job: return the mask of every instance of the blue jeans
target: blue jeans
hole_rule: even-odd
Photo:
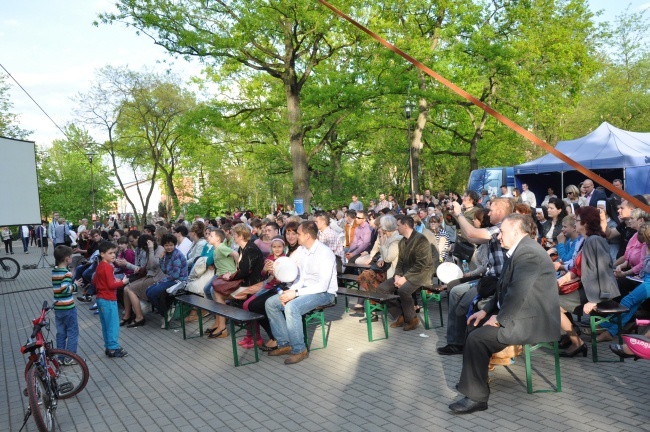
[[[207,299],[214,300],[213,295],[214,290],[213,292],[212,282],[219,276],[215,274],[213,278],[211,278],[209,282],[205,285],[203,290],[204,294],[204,297]]]
[[[120,348],[118,341],[119,337],[119,320],[117,302],[115,301],[98,298],[97,303],[104,342],[105,349],[114,350]]]
[[[448,295],[449,297],[449,304],[447,326],[447,344],[465,346],[467,323],[467,319],[464,314],[460,316],[456,314],[457,307],[463,297],[477,282],[466,283],[460,284],[452,288]]]
[[[22,242],[23,244],[24,252],[26,252],[28,251],[29,243],[29,237],[21,237]]]
[[[296,297],[284,306],[281,304],[278,293],[266,301],[265,307],[270,323],[273,334],[278,343],[278,347],[285,347],[290,345],[292,349],[290,353],[295,354],[303,352],[306,348],[302,323],[302,315],[310,311],[319,306],[329,304],[334,301],[335,295],[324,292],[325,293],[312,294]]]
[[[637,286],[637,287],[621,300],[620,304],[628,308],[630,310],[621,316],[622,324],[624,326],[631,320],[638,309],[643,302],[650,297],[650,277],[646,277],[644,283]],[[619,333],[618,325],[614,322],[601,322],[599,326],[606,329],[611,335],[615,336]]]
[[[76,307],[68,310],[55,310],[55,321],[57,332],[56,339],[57,347],[58,349],[67,350],[76,353],[78,344],[79,333],[77,313]]]
[[[166,289],[176,284],[177,282],[175,279],[170,281],[162,281],[150,286],[146,291],[146,295],[148,299],[151,303],[154,308],[164,317],[167,310],[166,304],[160,302],[161,295],[165,293]]]

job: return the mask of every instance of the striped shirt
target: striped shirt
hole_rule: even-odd
[[[73,281],[71,272],[66,268],[53,267],[52,272],[52,280],[54,300],[54,310],[69,310],[75,308],[75,303],[73,298],[73,294],[78,289],[76,285]]]

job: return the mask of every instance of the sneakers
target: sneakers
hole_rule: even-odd
[[[111,350],[106,350],[108,358],[120,358],[128,356],[128,353],[122,348],[117,348],[119,349]]]
[[[94,311],[98,309],[97,303],[94,304],[94,305],[89,308],[89,310]]]
[[[65,366],[73,366],[78,364],[75,360],[69,357],[65,357],[67,358],[63,359],[62,364]]]
[[[92,300],[92,296],[86,295],[79,295],[81,296],[77,296],[77,300],[78,300],[81,302],[91,302]]]

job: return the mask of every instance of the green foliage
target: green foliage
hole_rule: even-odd
[[[9,85],[6,83],[4,75],[0,75],[0,136],[17,139],[26,139],[31,133],[31,131],[25,130],[17,126],[18,119],[18,115],[11,113],[13,105],[8,97]]]
[[[87,157],[82,146],[93,141],[87,132],[74,126],[70,126],[66,130],[69,140],[55,140],[50,148],[37,151],[37,162],[41,211],[43,215],[50,215],[55,211],[59,211],[60,215],[73,223],[84,217],[89,219],[93,212],[93,180],[95,191],[94,195],[97,212],[100,216],[105,216],[112,210],[116,199],[111,171],[103,162],[101,154],[93,158],[92,170]]]

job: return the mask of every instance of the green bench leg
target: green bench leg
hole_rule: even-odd
[[[308,351],[322,349],[327,347],[327,343],[325,321],[325,310],[316,310],[302,316],[303,329],[304,335],[304,341]],[[321,328],[322,340],[322,347],[318,348],[310,348],[308,337],[308,324],[314,320],[318,320],[320,324]]]
[[[239,359],[237,343],[236,338],[236,334],[244,330],[247,330],[249,323],[252,327],[252,332],[253,340],[256,341],[257,339],[257,333],[256,329],[255,322],[246,323],[240,324],[242,323],[235,324],[233,320],[229,318],[229,332],[230,330],[232,344],[235,367],[256,363],[259,361],[259,353],[258,349],[257,344],[254,344],[254,354],[255,360],[247,363],[240,363]]]
[[[421,297],[423,305],[424,315],[424,319],[425,329],[430,329],[429,312],[428,304],[430,301],[434,301],[438,303],[439,309],[441,327],[444,327],[443,314],[441,299],[441,295],[438,293],[431,293],[430,295],[426,289],[421,289]]]
[[[595,316],[590,316],[591,337],[592,353],[592,359],[594,363],[601,362],[624,362],[624,358],[620,358],[616,360],[599,360],[598,357],[597,347],[598,343],[596,337],[597,339],[597,327],[600,323],[605,322],[610,322],[612,318],[616,319],[619,331],[618,332],[618,337],[619,345],[623,345],[622,332],[622,314],[616,314],[605,317]]]
[[[198,315],[199,327],[199,337],[203,337],[204,334],[203,329],[202,315],[202,311],[193,307],[189,307],[182,302],[179,302],[179,305],[181,317],[185,317],[185,308],[188,307],[192,310],[196,310]],[[183,340],[187,339],[186,330],[185,318],[181,318],[181,326],[183,334]],[[168,327],[168,322],[165,316],[166,327]],[[193,336],[194,339],[197,336]]]
[[[527,390],[527,394],[551,392],[561,392],[562,390],[560,364],[558,341],[555,341],[551,343],[540,343],[531,347],[530,343],[523,345],[525,363]],[[554,353],[555,372],[556,382],[556,386],[555,390],[533,390],[532,377],[531,352],[543,347],[544,348],[553,349]]]
[[[383,323],[385,338],[383,339],[388,339],[389,335],[388,326],[388,321],[387,306],[383,303],[372,305],[369,299],[365,299],[364,304],[365,316],[367,323],[368,338],[369,342],[374,342],[372,331],[372,313],[376,311],[382,311]]]
[[[183,334],[183,338],[185,341],[186,337],[186,331],[185,320],[183,319],[181,319],[181,325]],[[180,302],[181,317],[182,316],[184,315],[184,303]],[[165,316],[166,327],[166,329],[168,325],[167,321],[167,319]]]

